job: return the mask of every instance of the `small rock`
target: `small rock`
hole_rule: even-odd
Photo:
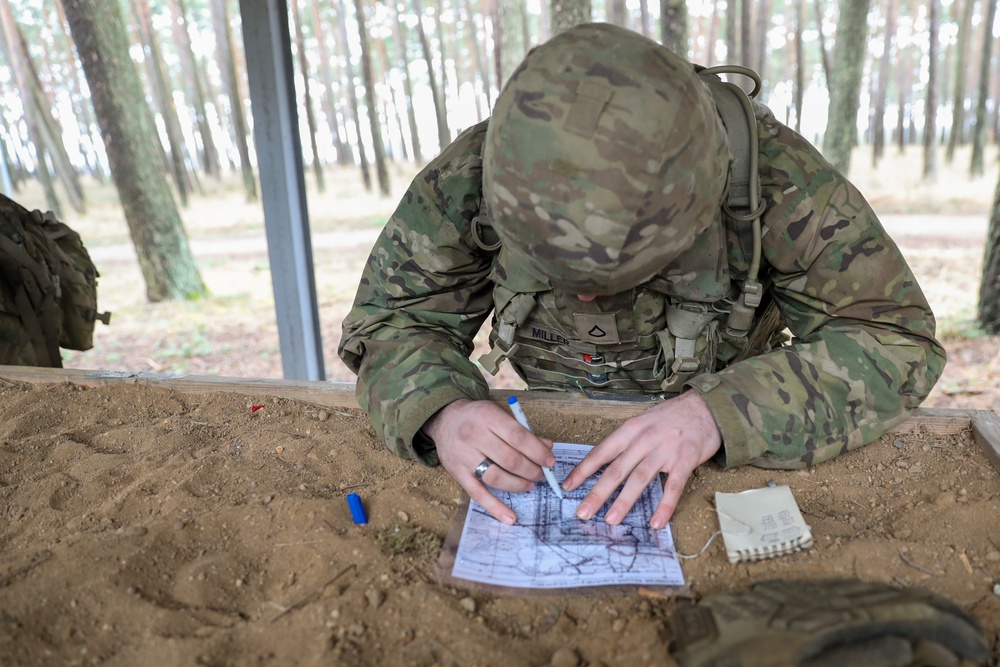
[[[326,422],[330,417],[330,413],[324,410],[318,411],[317,417],[318,421],[322,422]]]
[[[470,613],[474,613],[476,610],[476,604],[475,600],[471,597],[464,597],[460,602],[460,606],[464,609]]]
[[[949,492],[943,492],[934,496],[931,501],[935,506],[947,506],[955,503],[956,499],[954,494]]]
[[[369,604],[372,608],[378,608],[383,602],[385,597],[383,592],[375,588],[370,588],[365,592],[365,596]]]
[[[990,562],[995,562],[1000,561],[1000,551],[992,550],[985,555],[985,559]]]
[[[552,667],[578,667],[580,660],[578,655],[573,649],[566,647],[555,650],[552,656],[550,663]]]
[[[613,632],[618,633],[622,632],[626,626],[626,622],[621,618],[615,620],[612,624],[612,628]]]
[[[904,443],[902,439],[896,438],[893,442],[893,446],[898,449],[902,449],[904,447]]]
[[[893,537],[897,539],[906,539],[912,535],[912,530],[908,529],[901,529],[894,532]]]
[[[409,516],[406,512],[402,511],[398,511],[400,512],[397,512],[397,516],[402,523],[407,523],[409,520]]]
[[[359,637],[364,634],[365,630],[365,626],[359,623],[355,623],[348,626],[348,632],[355,637]]]

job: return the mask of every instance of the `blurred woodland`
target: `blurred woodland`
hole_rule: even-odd
[[[998,160],[1000,74],[996,0],[665,0],[551,0],[550,4],[533,0],[353,0],[272,0],[288,12],[304,167],[322,193],[328,168],[359,168],[366,188],[389,196],[390,163],[423,164],[467,127],[487,117],[500,88],[527,50],[568,26],[591,19],[620,24],[659,41],[702,65],[737,64],[754,68],[764,81],[759,98],[782,120],[822,148],[832,162],[846,172],[852,155],[869,155],[875,167],[887,150],[922,145],[923,178],[934,180],[941,162],[965,155],[970,179],[982,178],[985,160]],[[40,183],[47,207],[61,216],[85,212],[88,200],[81,176],[115,183],[151,302],[198,297],[206,290],[189,250],[179,212],[209,179],[240,173],[248,202],[260,196],[238,0],[0,0],[0,91],[0,190],[15,199],[27,180]],[[984,262],[979,317],[986,331],[1000,332],[1000,215],[994,206]]]

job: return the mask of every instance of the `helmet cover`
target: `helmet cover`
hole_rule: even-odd
[[[484,150],[484,191],[494,228],[513,258],[531,272],[546,278],[555,288],[577,294],[606,295],[625,291],[652,278],[688,248],[718,215],[726,187],[731,156],[724,128],[711,94],[690,63],[663,46],[636,33],[610,24],[591,23],[574,26],[530,51],[499,95],[486,135]]]

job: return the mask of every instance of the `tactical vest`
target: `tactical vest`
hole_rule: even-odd
[[[727,131],[733,154],[726,199],[709,228],[695,241],[695,245],[649,281],[629,291],[582,303],[575,294],[556,292],[544,279],[521,270],[498,243],[485,243],[483,229],[490,226],[485,201],[473,228],[481,248],[499,251],[491,273],[495,312],[490,339],[491,351],[477,360],[487,372],[496,374],[504,357],[531,389],[581,391],[590,395],[655,395],[680,393],[688,380],[699,374],[715,372],[738,360],[763,352],[780,343],[784,325],[773,301],[761,307],[766,285],[760,281],[761,239],[761,216],[766,205],[760,201],[757,124],[750,98],[760,90],[760,78],[751,70],[739,66],[698,69],[711,91]],[[738,86],[720,80],[717,73],[734,72],[753,78],[755,86],[749,96]]]

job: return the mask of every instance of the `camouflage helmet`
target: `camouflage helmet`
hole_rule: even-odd
[[[730,153],[726,134],[710,92],[690,63],[659,44],[633,32],[609,24],[594,23],[575,26],[530,51],[499,95],[486,135],[483,160],[485,197],[495,230],[516,263],[545,278],[556,288],[574,294],[607,295],[625,291],[652,278],[693,244],[719,213],[729,173]]]

